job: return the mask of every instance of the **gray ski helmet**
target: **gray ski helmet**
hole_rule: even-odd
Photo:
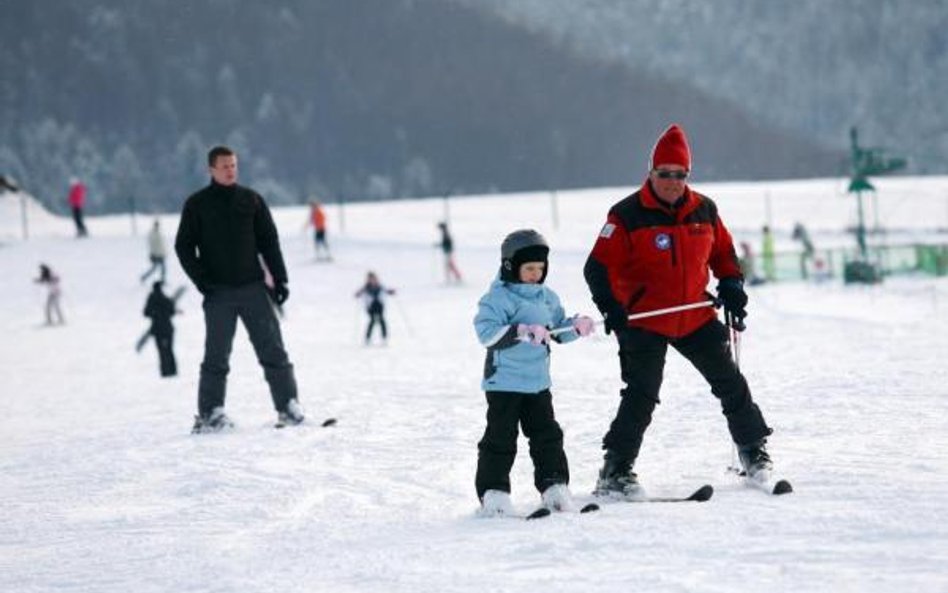
[[[543,262],[547,264],[539,283],[543,283],[547,275],[549,266],[548,261],[549,246],[544,237],[534,230],[530,229],[520,229],[509,234],[501,244],[501,261],[500,278],[506,282],[520,282],[519,275],[520,266],[527,262]]]

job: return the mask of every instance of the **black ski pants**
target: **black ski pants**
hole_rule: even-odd
[[[377,322],[379,326],[383,340],[387,338],[387,326],[384,314],[384,308],[381,304],[373,303],[367,310],[370,318],[365,337],[366,343],[370,340]]]
[[[160,375],[163,377],[177,376],[177,371],[176,360],[173,351],[173,329],[172,331],[152,332],[157,346],[159,357]]]
[[[205,418],[215,407],[224,406],[229,361],[238,317],[245,327],[269,387],[274,406],[277,411],[284,411],[289,400],[297,398],[297,386],[293,369],[284,346],[278,320],[269,299],[264,283],[260,282],[237,287],[217,287],[205,296],[203,303],[206,329],[205,351],[200,374],[198,400],[198,412]]]
[[[749,386],[731,356],[727,329],[718,319],[713,319],[689,335],[675,339],[637,328],[630,328],[617,333],[622,380],[625,384],[617,414],[603,440],[603,449],[614,451],[621,459],[634,462],[639,452],[645,432],[651,421],[654,408],[658,404],[667,349],[669,344],[690,361],[710,385],[712,393],[720,402],[733,441],[739,445],[751,443],[769,435],[772,431],[766,424],[758,406],[753,402]]]
[[[554,416],[551,391],[545,390],[538,393],[525,393],[486,391],[487,406],[487,426],[478,446],[478,460],[475,484],[478,497],[482,498],[487,490],[511,491],[509,475],[517,453],[518,423],[528,440],[530,453],[534,466],[534,485],[541,493],[551,485],[569,482],[568,462],[563,447],[563,433]]]

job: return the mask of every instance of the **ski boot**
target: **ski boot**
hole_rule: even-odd
[[[773,469],[773,464],[769,455],[766,450],[766,439],[762,439],[745,445],[738,446],[738,451],[739,459],[744,473],[748,478],[765,481]]]
[[[569,489],[565,483],[559,483],[550,486],[541,493],[542,505],[552,511],[563,512],[570,512],[575,510],[575,504]]]
[[[278,412],[278,419],[276,425],[279,429],[286,426],[293,426],[301,424],[305,420],[305,416],[301,407],[297,399],[293,398],[287,404],[285,410]]]
[[[508,492],[497,490],[487,490],[481,499],[481,508],[477,511],[478,516],[486,518],[511,516],[516,515]]]
[[[192,428],[192,434],[199,434],[220,432],[226,430],[232,429],[234,424],[225,413],[223,407],[215,407],[208,416],[195,415],[195,422]]]
[[[632,462],[621,458],[614,451],[606,451],[604,465],[600,472],[594,492],[595,496],[624,500],[632,500],[644,497],[646,494],[644,489],[639,483],[636,475],[632,470]]]

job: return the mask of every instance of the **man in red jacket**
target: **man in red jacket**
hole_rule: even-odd
[[[765,438],[771,433],[729,351],[728,330],[709,306],[629,321],[629,315],[710,299],[706,289],[712,272],[718,280],[718,298],[732,318],[734,329],[742,330],[747,298],[731,235],[720,218],[714,201],[692,190],[686,183],[691,167],[690,149],[683,128],[672,124],[658,140],[652,152],[648,178],[639,190],[612,206],[583,271],[596,305],[604,315],[607,333],[614,332],[618,341],[623,388],[618,412],[604,438],[605,461],[597,483],[596,494],[632,499],[643,494],[632,468],[659,397],[666,352],[669,344],[688,359],[709,383],[713,394],[720,400],[732,438],[737,445],[742,463],[749,475],[773,468],[765,447]]]

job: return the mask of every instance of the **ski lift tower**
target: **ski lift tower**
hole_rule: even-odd
[[[878,283],[882,278],[878,265],[869,261],[866,239],[866,231],[862,195],[864,191],[876,191],[869,179],[869,175],[881,175],[904,168],[907,163],[906,159],[886,157],[882,148],[861,148],[858,144],[858,133],[856,127],[850,129],[851,147],[851,180],[847,192],[856,194],[858,218],[856,236],[859,252],[859,258],[846,264],[844,270],[844,282],[849,283],[857,282],[864,283]]]

